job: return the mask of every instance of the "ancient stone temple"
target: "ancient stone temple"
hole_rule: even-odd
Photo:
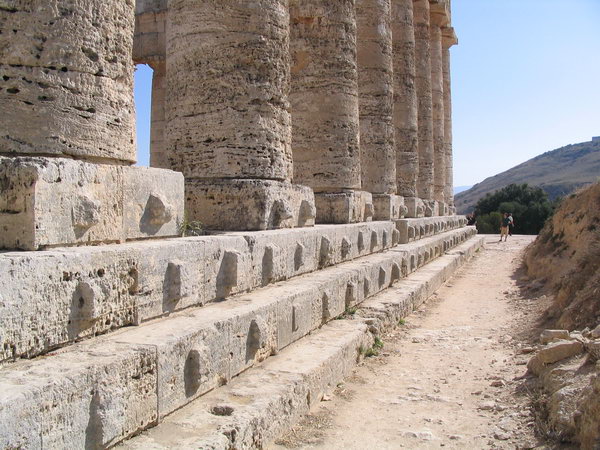
[[[0,379],[0,448],[107,448],[120,444],[133,448],[177,448],[182,443],[159,444],[150,435],[123,442],[144,430],[175,420],[187,406],[204,405],[191,422],[200,424],[188,444],[195,448],[257,448],[295,421],[357,362],[377,327],[362,321],[331,321],[393,289],[402,292],[392,314],[396,319],[416,307],[480,244],[453,208],[450,73],[450,47],[456,43],[448,0],[136,0],[5,0],[0,7]],[[223,394],[264,361],[275,361],[258,386],[277,386],[278,400],[244,413],[262,419],[226,426],[234,408],[212,398]],[[136,166],[133,78],[135,62],[153,67],[150,169]],[[291,356],[300,346],[321,345],[321,338],[328,349],[311,369],[297,368]],[[185,237],[191,223],[201,223],[204,235]],[[263,415],[279,414],[277,421]]]

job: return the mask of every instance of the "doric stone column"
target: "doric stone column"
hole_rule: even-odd
[[[446,1],[440,0],[431,2],[430,40],[431,58],[432,113],[434,156],[434,200],[436,201],[439,215],[446,215],[448,212],[445,197],[446,175],[446,169],[447,161],[444,144],[444,108],[442,46],[442,27],[448,23],[448,14]]]
[[[416,83],[418,102],[418,125],[419,171],[417,183],[417,192],[419,197],[427,203],[426,212],[427,216],[435,215],[435,207],[433,202],[434,170],[433,124],[432,105],[431,66],[430,33],[430,11],[429,0],[414,0],[415,47],[416,67]]]
[[[169,166],[183,172],[186,178],[186,210],[191,220],[199,220],[209,229],[250,230],[312,225],[314,221],[314,198],[311,189],[291,184],[292,172],[291,127],[288,99],[290,66],[289,47],[289,16],[287,0],[258,0],[250,2],[225,2],[221,0],[170,0],[168,4],[167,49],[167,82],[166,137]]]
[[[293,129],[294,181],[313,187],[317,209],[317,221],[321,223],[345,223],[369,220],[372,216],[372,199],[369,193],[361,191],[361,174],[359,136],[359,119],[357,73],[355,0],[339,0],[328,2],[320,0],[290,0],[291,28],[292,82],[290,95]]]
[[[374,220],[387,220],[401,217],[403,199],[396,195],[396,160],[394,140],[393,109],[393,61],[391,19],[391,0],[356,0],[357,22],[357,51],[359,98],[362,189],[373,194]]]
[[[394,123],[398,194],[404,197],[404,201],[408,209],[406,213],[407,217],[420,217],[424,215],[424,207],[417,195],[417,180],[419,167],[418,144],[418,106],[416,86],[415,45],[415,36],[413,14],[413,0],[392,0],[392,21],[394,85]]]
[[[168,171],[129,167],[135,160],[132,42],[134,27],[134,0],[91,0],[84,2],[65,0],[31,0],[27,2],[10,2],[15,6],[0,9],[0,28],[12,31],[0,34],[0,69],[2,73],[0,95],[0,184],[7,187],[0,190],[0,248],[36,249],[49,246],[120,241],[130,238],[152,237],[178,234],[177,221],[182,220],[183,188],[181,175]]]
[[[446,166],[445,197],[449,207],[449,214],[455,214],[456,210],[454,205],[453,182],[453,161],[452,138],[452,107],[451,96],[450,47],[458,43],[453,27],[446,27],[443,30],[443,82],[444,86],[443,90],[444,94],[444,146],[446,161]]]

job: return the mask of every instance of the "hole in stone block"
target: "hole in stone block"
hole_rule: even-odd
[[[363,288],[364,297],[365,299],[369,296],[370,292],[370,283],[368,279],[366,278],[364,279]]]
[[[385,269],[384,269],[380,267],[379,272],[378,279],[379,287],[380,289],[384,287],[386,280],[386,274],[387,276]]]
[[[265,249],[262,260],[262,286],[266,285],[272,282],[274,278],[274,248],[271,246],[267,246]]]
[[[294,257],[294,267],[297,272],[304,263],[304,247],[302,244],[298,243],[295,250]]]
[[[401,270],[399,265],[396,263],[395,262],[392,266],[391,281],[392,283],[397,280],[400,279],[401,274]]]
[[[330,240],[326,237],[322,237],[321,242],[319,253],[319,267],[322,268],[330,265],[331,260],[332,248]]]
[[[356,293],[356,284],[354,283],[348,283],[346,288],[345,299],[345,308],[347,309],[352,306],[357,302]]]
[[[361,252],[363,251],[365,247],[364,240],[363,232],[362,231],[358,233],[357,243],[357,247],[360,253]]]
[[[190,397],[196,394],[200,386],[201,378],[201,372],[200,368],[201,356],[199,351],[195,349],[189,350],[189,352],[184,365],[184,385],[186,397]]]
[[[230,416],[234,413],[234,408],[230,406],[226,405],[217,405],[212,407],[210,411],[212,415],[221,416]]]
[[[386,231],[384,231],[382,235],[382,247],[385,248],[387,247],[388,243],[388,232]]]
[[[246,354],[245,359],[247,363],[254,359],[255,355],[261,347],[261,331],[256,321],[257,320],[252,320],[249,329],[246,341]]]
[[[372,231],[371,236],[370,247],[371,251],[374,251],[378,244],[378,236],[376,231]]]
[[[299,327],[297,320],[297,311],[296,306],[293,306],[292,309],[292,332],[294,332],[298,331]]]
[[[137,294],[138,290],[138,272],[137,268],[133,267],[129,270],[128,274],[129,278],[129,286],[128,291],[129,295],[133,295]]]
[[[330,319],[331,315],[330,307],[329,302],[329,297],[325,292],[322,296],[321,302],[322,306],[322,323],[325,323]]]
[[[411,255],[410,260],[410,270],[411,272],[415,270],[415,256],[413,255]]]

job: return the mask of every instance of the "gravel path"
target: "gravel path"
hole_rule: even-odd
[[[545,302],[535,298],[532,292],[519,287],[522,250],[534,239],[529,236],[514,236],[507,242],[497,243],[497,236],[488,236],[485,247],[422,307],[391,333],[383,337],[384,345],[378,356],[368,358],[356,369],[354,374],[321,402],[317,409],[287,435],[280,438],[271,448],[364,449],[428,448],[532,448],[542,445],[534,436],[535,425],[521,377],[525,374],[528,348],[535,334],[536,320]]]

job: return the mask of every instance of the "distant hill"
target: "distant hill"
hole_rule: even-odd
[[[477,201],[488,193],[492,193],[512,183],[518,184],[527,183],[533,186],[539,186],[553,199],[568,194],[582,186],[590,184],[600,179],[600,139],[594,139],[593,141],[570,145],[547,152],[497,175],[487,178],[470,189],[455,195],[455,204],[460,215],[472,211]]]
[[[455,195],[459,193],[467,190],[471,188],[472,186],[473,185],[469,185],[467,186],[456,186],[453,188],[454,192],[454,196]]]

